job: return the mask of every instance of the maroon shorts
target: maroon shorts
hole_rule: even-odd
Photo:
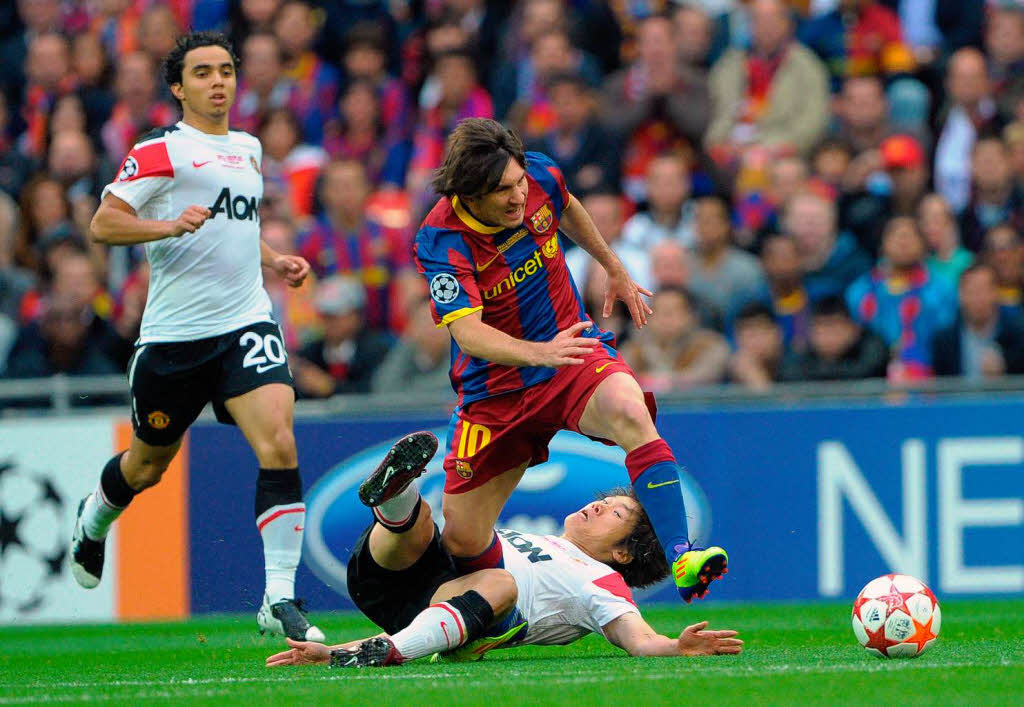
[[[635,378],[635,373],[614,349],[599,345],[583,364],[560,367],[551,379],[524,389],[473,402],[456,409],[449,424],[449,448],[444,460],[446,476],[445,492],[451,494],[463,493],[479,487],[493,478],[527,463],[532,466],[546,462],[549,456],[548,445],[553,436],[562,429],[580,432],[578,425],[588,401],[601,382],[615,372],[625,372]],[[645,400],[653,418],[657,415],[653,394],[645,393]],[[599,439],[603,443],[613,445],[609,440]]]

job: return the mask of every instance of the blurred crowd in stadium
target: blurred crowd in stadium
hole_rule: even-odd
[[[652,390],[734,381],[762,391],[777,381],[885,378],[896,384],[945,374],[980,379],[1024,372],[1024,244],[1024,4],[1019,0],[544,0],[16,0],[0,10],[0,379],[124,372],[146,300],[147,268],[140,248],[110,248],[90,242],[89,223],[101,192],[138,136],[179,118],[158,66],[183,28],[222,29],[232,37],[243,64],[231,127],[252,132],[263,141],[265,189],[261,215],[264,238],[276,249],[306,256],[316,277],[295,291],[268,275],[266,284],[284,331],[298,388],[307,397],[366,391],[447,390],[448,334],[431,323],[426,286],[412,268],[410,241],[434,199],[427,185],[450,129],[464,116],[497,117],[562,166],[567,182],[639,283],[655,292],[650,326],[637,332],[620,312],[601,318],[602,272],[579,248],[566,253],[576,281],[598,323],[619,333],[622,353]]]

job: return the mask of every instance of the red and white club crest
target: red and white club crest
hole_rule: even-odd
[[[938,636],[941,623],[941,612],[935,596],[923,582],[907,575],[889,574],[874,579],[863,588],[853,605],[852,620],[853,631],[862,645],[871,653],[879,657],[916,657],[929,648]]]

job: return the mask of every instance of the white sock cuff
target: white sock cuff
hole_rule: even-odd
[[[281,516],[286,514],[305,513],[305,504],[301,502],[297,503],[273,506],[265,511],[257,517],[256,521],[258,530],[262,532],[265,526]]]

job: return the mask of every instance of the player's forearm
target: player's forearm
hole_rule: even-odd
[[[262,238],[260,241],[260,247],[261,265],[265,267],[271,267],[274,261],[279,255],[279,253],[269,246]]]
[[[538,365],[537,343],[515,338],[478,320],[470,321],[456,320],[449,328],[460,349],[468,355],[498,364],[518,367]]]
[[[618,258],[604,239],[586,210],[574,197],[570,196],[569,205],[563,212],[560,228],[566,235],[596,260],[609,273],[622,266]]]
[[[90,230],[95,241],[112,245],[129,245],[148,242],[170,237],[172,233],[171,229],[173,222],[158,220],[141,219],[131,213],[101,205],[91,221]]]
[[[648,635],[625,648],[630,655],[636,657],[677,657],[681,655],[678,641],[663,635]]]

